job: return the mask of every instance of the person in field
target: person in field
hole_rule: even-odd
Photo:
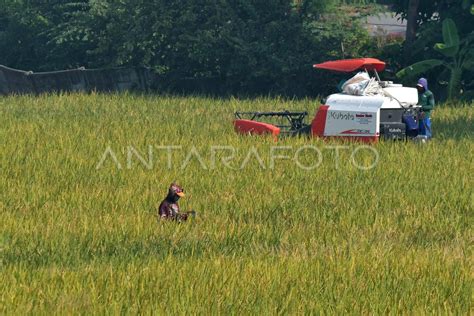
[[[419,96],[419,105],[421,105],[422,112],[420,113],[419,124],[419,134],[424,135],[428,138],[432,138],[431,119],[431,113],[434,108],[435,104],[434,94],[428,89],[428,81],[424,78],[420,78],[418,81],[416,88],[417,88]]]
[[[160,204],[158,208],[158,220],[169,220],[181,222],[187,220],[189,215],[194,215],[195,213],[194,211],[188,212],[181,212],[178,202],[180,198],[185,196],[183,188],[176,184],[177,183],[172,183],[168,190],[168,194],[164,200]]]

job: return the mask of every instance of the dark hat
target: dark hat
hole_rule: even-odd
[[[185,196],[183,188],[176,184],[177,183],[172,183],[169,189],[169,192],[176,195],[180,197],[184,197]]]

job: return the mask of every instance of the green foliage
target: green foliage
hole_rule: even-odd
[[[413,77],[417,75],[424,75],[431,69],[442,65],[450,71],[448,86],[448,99],[459,98],[462,91],[462,78],[464,70],[472,70],[474,63],[474,38],[473,34],[461,40],[458,33],[456,25],[452,19],[444,19],[442,27],[443,43],[438,43],[433,46],[435,50],[449,59],[443,60],[431,59],[416,63],[398,72],[397,75],[399,78],[406,77]]]
[[[349,4],[362,5],[373,4],[378,2],[375,0],[337,0],[338,4]]]
[[[469,15],[469,9],[471,6],[472,0],[438,0],[434,1],[430,0],[421,0],[418,8],[417,23],[420,24],[426,23],[432,21],[434,17],[438,22],[448,18],[456,19],[458,26],[462,26],[460,31],[463,33],[469,29],[469,21],[471,21]],[[399,13],[402,18],[406,18],[407,16],[408,4],[410,0],[395,0],[393,5],[395,10]]]
[[[435,49],[442,53],[444,55],[449,57],[453,57],[457,54],[459,50],[460,42],[458,33],[456,25],[452,19],[446,19],[443,23],[442,27],[442,31],[444,43],[439,43],[435,45]]]
[[[316,100],[288,101],[266,98],[252,100],[165,97],[94,93],[86,94],[29,96],[0,98],[0,134],[2,138],[0,161],[0,265],[1,315],[32,314],[202,314],[206,315],[227,314],[263,315],[270,314],[469,314],[472,309],[472,179],[473,123],[474,107],[470,104],[437,107],[433,117],[434,140],[427,144],[381,142],[373,147],[380,155],[379,164],[370,171],[357,170],[351,162],[351,152],[359,145],[302,138],[283,139],[276,143],[272,139],[238,136],[232,128],[233,110],[305,109],[314,114]],[[233,170],[221,164],[204,170],[194,157],[186,169],[181,167],[190,149],[196,147],[206,165],[211,165],[211,145],[233,146],[237,151],[232,167],[242,163],[250,149],[255,148],[268,166],[271,146],[290,146],[294,150],[309,145],[321,149],[323,160],[319,167],[309,171],[297,168],[292,160],[277,159],[273,170],[263,169],[253,160],[242,170]],[[179,180],[188,195],[179,202],[184,209],[193,208],[199,212],[196,221],[180,225],[156,222],[155,209],[173,180]],[[146,169],[134,155],[130,169],[127,164],[127,146],[134,146],[148,162],[148,146],[154,146],[152,169]],[[108,146],[116,153],[121,170],[108,158],[101,169],[95,168]],[[167,152],[157,147],[166,145],[182,146],[182,150],[172,150],[172,168],[167,168]],[[319,157],[313,150],[300,151],[300,160],[313,164]],[[373,155],[366,157],[362,148],[353,158],[359,163],[372,163]],[[335,150],[325,146],[349,146],[340,150],[337,167]]]
[[[440,66],[444,64],[442,60],[431,59],[433,60],[427,60],[416,63],[399,71],[396,75],[400,78],[408,76],[409,77],[414,77],[418,75],[426,73],[426,72],[435,67]]]
[[[0,50],[4,53],[0,62],[8,66],[31,70],[44,70],[72,68],[85,65],[87,49],[91,48],[86,32],[81,25],[77,25],[80,21],[84,25],[93,25],[91,18],[87,13],[88,7],[88,1],[40,1],[36,2],[28,1],[7,1],[0,11],[0,34]]]
[[[337,6],[341,3],[335,0],[319,1],[314,0],[294,1],[287,0],[267,1],[189,0],[170,1],[160,0],[155,1],[135,0],[109,1],[102,0],[86,1],[59,1],[53,2],[20,2],[6,6],[4,14],[6,31],[0,45],[0,50],[10,52],[0,62],[17,69],[50,70],[79,67],[148,66],[163,76],[163,82],[178,86],[184,83],[207,82],[217,83],[224,90],[236,90],[299,94],[318,89],[319,74],[313,75],[312,64],[329,58],[360,57],[367,51],[368,36],[357,21],[357,16],[341,15]]]

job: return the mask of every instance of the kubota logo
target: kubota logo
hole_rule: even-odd
[[[332,119],[339,120],[354,120],[354,114],[348,113],[334,112],[330,112],[330,116]]]

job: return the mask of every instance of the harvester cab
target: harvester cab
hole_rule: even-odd
[[[317,110],[311,124],[304,123],[307,112],[291,112],[287,111],[275,112],[235,112],[236,118],[234,124],[236,132],[244,134],[270,134],[274,136],[306,134],[316,137],[331,138],[335,137],[366,142],[376,142],[380,139],[404,140],[408,138],[415,138],[418,134],[418,124],[417,119],[420,108],[418,104],[418,93],[416,88],[404,87],[400,84],[395,84],[390,81],[381,81],[378,73],[385,69],[385,62],[372,58],[353,59],[332,61],[314,65],[315,68],[347,73],[359,72],[343,84],[340,93],[331,94]],[[259,121],[263,118],[267,119],[276,117],[286,119],[288,124],[280,125]]]

